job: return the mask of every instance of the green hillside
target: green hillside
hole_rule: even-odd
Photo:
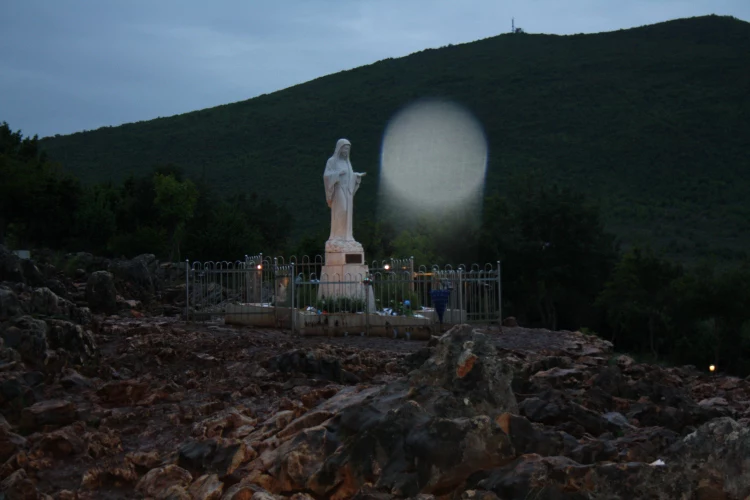
[[[385,126],[392,115],[415,99],[427,97],[449,98],[469,108],[484,125],[490,150],[486,192],[504,189],[510,177],[532,171],[548,180],[578,189],[601,202],[608,227],[626,242],[649,241],[684,260],[715,253],[726,259],[738,258],[750,242],[750,28],[749,24],[730,17],[707,16],[600,34],[567,36],[507,34],[467,44],[428,50],[335,74],[267,95],[182,115],[44,139],[42,143],[50,157],[86,181],[121,180],[130,174],[147,174],[155,164],[175,163],[194,176],[204,175],[225,193],[244,191],[270,195],[291,209],[297,234],[311,233],[329,224],[320,176],[339,136],[353,142],[352,160],[356,170],[371,172],[358,195],[356,214],[362,218],[375,203],[380,142]]]

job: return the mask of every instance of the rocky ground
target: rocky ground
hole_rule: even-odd
[[[177,317],[181,289],[163,284],[168,269],[146,255],[130,261],[105,261],[82,255],[75,259],[83,267],[62,272],[47,262],[19,261],[0,246],[0,499],[113,499],[136,498],[177,499],[391,499],[747,499],[750,495],[750,381],[705,373],[690,367],[670,368],[639,364],[628,357],[612,354],[610,343],[575,332],[554,332],[519,328],[487,329],[459,326],[427,342],[360,337],[294,337],[282,331],[237,328],[207,323],[188,324]]]

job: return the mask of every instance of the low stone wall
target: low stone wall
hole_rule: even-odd
[[[327,335],[331,336],[364,335],[387,337],[413,339],[429,339],[430,335],[439,333],[440,326],[434,310],[419,311],[413,316],[390,316],[378,314],[350,313],[331,313],[323,315],[307,311],[295,310],[295,330],[302,335]],[[231,304],[226,306],[225,324],[273,328],[291,328],[291,311],[289,307],[276,307],[264,304]],[[466,312],[462,310],[446,310],[444,316],[444,324],[447,325],[466,322]]]

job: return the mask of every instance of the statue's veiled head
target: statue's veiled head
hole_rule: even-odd
[[[351,142],[344,138],[338,140],[335,148],[334,157],[339,157],[344,159],[348,159],[351,148]]]

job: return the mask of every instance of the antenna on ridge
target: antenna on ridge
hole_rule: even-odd
[[[514,17],[513,19],[512,17],[512,28],[511,33],[515,33]]]

